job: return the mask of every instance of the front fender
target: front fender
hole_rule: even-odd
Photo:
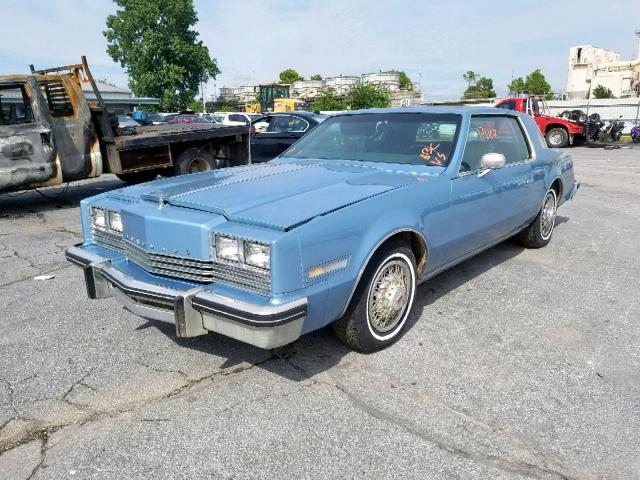
[[[325,283],[328,294],[327,308],[323,324],[327,324],[343,315],[371,257],[386,240],[398,233],[408,231],[419,235],[423,242],[429,259],[429,241],[424,234],[426,227],[424,221],[427,216],[415,213],[420,211],[418,199],[410,188],[392,195],[382,195],[323,217],[319,217],[300,228],[298,232],[302,256],[302,265],[305,287],[321,282]],[[329,264],[336,265],[336,269],[313,278],[309,274],[313,268]],[[422,205],[422,212],[430,210],[428,206]],[[444,195],[443,204],[449,201],[449,197]],[[319,328],[324,325],[315,325]]]

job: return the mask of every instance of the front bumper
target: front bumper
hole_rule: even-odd
[[[66,252],[66,259],[83,270],[88,297],[93,299],[113,297],[128,310],[142,317],[176,324],[176,334],[181,337],[188,337],[206,334],[210,330],[265,349],[278,347],[295,341],[300,335],[303,323],[307,315],[307,298],[302,298],[278,305],[261,305],[247,302],[207,291],[202,287],[185,290],[163,286],[137,279],[117,268],[109,259],[83,249],[80,244],[69,248]]]

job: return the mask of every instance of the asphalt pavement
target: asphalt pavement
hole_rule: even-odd
[[[395,346],[368,356],[347,351],[327,327],[281,349],[264,351],[216,334],[190,339],[176,339],[173,326],[135,317],[111,299],[88,301],[80,270],[65,263],[64,248],[81,241],[78,205],[79,199],[124,185],[113,176],[42,190],[47,198],[36,192],[0,196],[0,479],[292,478],[522,478],[563,479],[640,478],[640,148],[612,150],[573,148],[576,175],[583,185],[574,201],[561,207],[553,240],[547,248],[529,251],[510,240],[432,279],[419,288],[409,330]]]

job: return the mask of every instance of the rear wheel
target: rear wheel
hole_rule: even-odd
[[[178,175],[202,172],[215,169],[217,165],[215,157],[211,154],[199,148],[194,147],[186,150],[179,154],[175,162],[174,167],[175,174]]]
[[[557,208],[557,192],[552,188],[546,193],[542,208],[532,223],[518,234],[518,239],[523,245],[529,248],[540,248],[545,246],[550,242],[555,223]]]
[[[416,287],[416,262],[411,249],[405,243],[394,243],[385,247],[375,254],[367,267],[345,315],[332,324],[337,335],[349,348],[365,353],[370,353],[386,347],[397,341],[406,324],[414,300]]]
[[[559,127],[555,127],[550,129],[546,134],[546,139],[547,145],[551,148],[563,148],[567,146],[569,142],[569,136],[567,130]]]

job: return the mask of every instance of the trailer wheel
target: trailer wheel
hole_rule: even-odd
[[[155,179],[158,176],[159,172],[156,168],[152,170],[148,170],[136,172],[116,174],[119,179],[129,184],[136,184],[151,181]]]
[[[174,167],[175,174],[178,175],[202,172],[215,169],[217,166],[216,160],[213,155],[198,148],[194,147],[186,150],[179,154],[175,162]]]
[[[569,142],[569,136],[567,130],[559,127],[555,127],[550,129],[546,134],[546,140],[548,147],[553,148],[563,148],[567,146]]]

